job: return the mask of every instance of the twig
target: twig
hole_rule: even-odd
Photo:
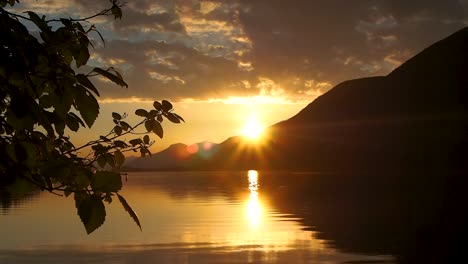
[[[12,13],[2,8],[0,8],[0,11],[5,13],[9,15],[10,16],[12,16],[18,18],[24,19],[29,21],[33,21],[31,19],[25,16],[14,13]]]

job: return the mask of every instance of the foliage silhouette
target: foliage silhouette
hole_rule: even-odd
[[[149,147],[155,142],[150,140],[148,134],[153,133],[162,138],[164,133],[161,124],[163,117],[175,123],[179,123],[184,120],[173,112],[172,104],[165,100],[161,102],[154,102],[154,109],[149,110],[139,109],[134,113],[143,119],[135,125],[131,125],[125,121],[127,114],[112,113],[114,126],[109,133],[78,147],[74,146],[69,137],[65,136],[65,128],[75,132],[84,127],[92,128],[99,113],[99,104],[96,98],[100,96],[98,88],[92,82],[93,77],[104,78],[122,87],[129,87],[115,68],[90,67],[87,63],[90,57],[89,49],[92,44],[88,36],[94,32],[104,41],[94,25],[85,24],[91,19],[100,16],[112,16],[116,19],[121,19],[123,4],[117,0],[110,0],[110,7],[91,16],[83,18],[57,18],[49,19],[30,11],[24,12],[28,16],[12,13],[4,8],[18,4],[18,0],[0,0],[0,85],[0,186],[22,193],[38,188],[59,195],[74,195],[77,212],[88,234],[103,224],[106,215],[104,202],[110,203],[115,195],[141,230],[140,222],[136,214],[127,202],[118,192],[122,187],[121,175],[117,171],[125,160],[124,152],[131,151],[140,152],[142,156],[150,154]],[[86,150],[91,152],[85,157],[81,157],[79,153]],[[34,29],[27,28],[24,22],[34,25]],[[136,136],[127,142],[123,136]],[[137,130],[144,125],[146,129],[142,132]],[[38,30],[39,38],[31,33]],[[111,167],[114,171],[107,171],[103,168]]]

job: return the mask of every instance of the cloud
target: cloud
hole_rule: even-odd
[[[124,3],[123,10],[123,16],[121,20],[116,20],[111,17],[104,18],[100,17],[98,22],[109,24],[112,26],[107,28],[114,31],[114,37],[125,37],[123,38],[133,37],[137,34],[141,33],[145,33],[149,34],[157,32],[166,32],[185,33],[185,28],[180,22],[180,21],[176,6],[172,1],[159,1],[137,0],[138,1],[120,2]],[[106,1],[80,0],[74,0],[76,6],[88,13],[93,14],[110,7],[110,3]]]
[[[185,27],[180,23],[178,15],[174,12],[170,12],[148,13],[144,11],[140,11],[133,9],[127,9],[125,13],[125,19],[114,21],[114,29],[118,32],[122,34],[128,34],[134,32],[142,32],[150,34],[156,32],[167,31],[181,33],[185,33]]]
[[[107,42],[105,47],[96,48],[92,61],[97,65],[112,65],[122,70],[131,88],[127,91],[102,83],[104,87],[103,95],[109,100],[134,96],[142,99],[158,98],[202,100],[262,96],[280,97],[286,100],[311,100],[343,80],[375,75],[384,75],[427,46],[468,24],[468,0],[363,0],[357,1],[319,0],[208,0],[134,0],[125,5],[123,19],[115,21],[111,17],[96,21]],[[47,13],[90,15],[108,6],[108,1],[77,0],[46,0],[25,2],[26,7]]]
[[[172,99],[222,97],[231,94],[246,94],[255,92],[245,88],[241,81],[253,79],[253,75],[239,68],[237,62],[223,57],[211,57],[181,43],[175,43],[169,44],[164,42],[150,41],[134,43],[120,40],[116,40],[107,43],[105,48],[97,50],[94,56],[94,62],[99,63],[121,62],[113,65],[122,71],[130,87],[132,95],[143,98],[172,98]],[[104,97],[116,97],[130,95],[104,83],[100,85],[105,86]]]
[[[336,83],[343,80],[373,74],[386,74],[390,70],[387,66],[389,54],[402,53],[412,55],[433,42],[463,27],[463,21],[466,17],[466,9],[457,1],[398,1],[392,0],[370,1],[304,1],[258,0],[256,1],[239,1],[244,8],[239,8],[241,24],[254,46],[251,56],[254,60],[252,65],[261,73],[279,80],[294,74],[300,77],[308,77],[314,79],[323,79]],[[340,59],[351,57],[361,63],[340,63]]]

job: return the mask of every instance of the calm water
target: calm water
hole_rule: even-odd
[[[10,204],[10,208],[0,208],[0,263],[383,263],[392,263],[393,259],[389,254],[375,250],[348,249],[336,242],[324,223],[347,216],[336,213],[327,220],[320,217],[330,215],[324,208],[323,204],[318,208],[313,200],[322,200],[325,194],[307,195],[302,188],[306,179],[315,175],[303,174],[265,173],[251,171],[245,172],[162,172],[130,173],[121,193],[138,213],[143,227],[142,233],[116,200],[107,207],[106,223],[91,235],[87,235],[76,213],[73,197],[63,198],[45,193],[32,195],[26,201]]]

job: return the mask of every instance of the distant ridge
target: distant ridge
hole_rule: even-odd
[[[125,164],[125,170],[174,170],[187,169],[194,165],[199,163],[213,156],[217,152],[219,147],[218,144],[207,141],[200,142],[190,145],[179,143],[174,144],[162,151],[145,157],[135,158]]]

